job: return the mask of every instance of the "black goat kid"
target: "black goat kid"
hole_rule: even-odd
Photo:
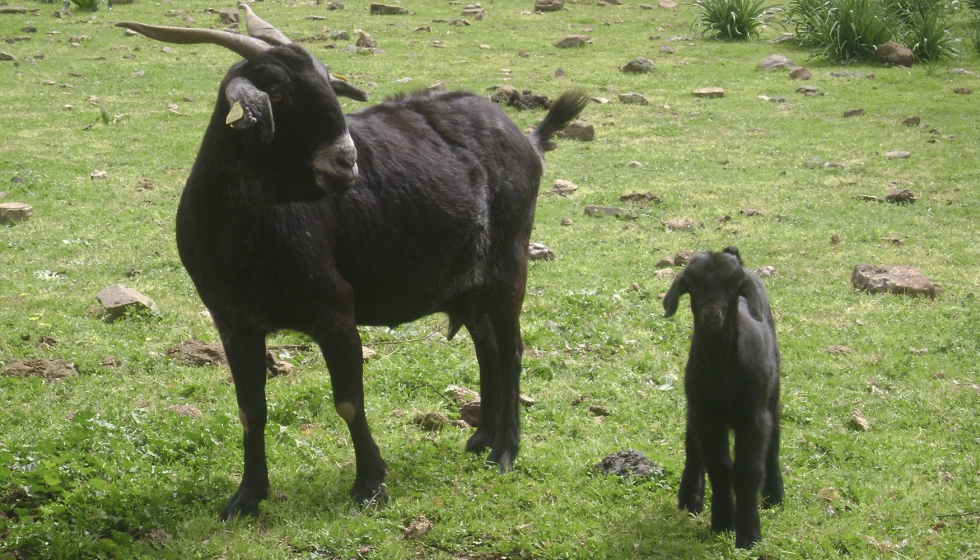
[[[118,24],[158,40],[175,43],[213,43],[230,49],[247,59],[230,68],[220,87],[217,103],[177,211],[177,242],[181,259],[218,328],[232,371],[244,434],[244,470],[240,487],[223,510],[222,518],[255,513],[269,492],[264,436],[267,414],[265,395],[265,337],[282,328],[307,333],[319,344],[330,373],[336,411],[348,425],[355,452],[356,474],[351,495],[356,502],[382,498],[387,467],[369,430],[364,404],[361,342],[356,325],[397,325],[437,312],[449,314],[451,337],[464,325],[474,340],[480,372],[482,410],[478,428],[465,447],[473,453],[490,449],[488,460],[507,472],[512,466],[519,448],[519,380],[523,347],[519,319],[526,286],[528,248],[546,141],[584,108],[588,99],[579,91],[562,95],[534,131],[525,136],[499,108],[480,96],[462,92],[413,94],[344,116],[337,95],[366,100],[365,93],[331,74],[319,60],[242,5],[250,37],[209,30],[158,27],[126,22]]]
[[[663,301],[666,318],[676,314],[679,298],[686,293],[690,294],[694,321],[694,330],[685,375],[685,391],[688,403],[685,445],[686,459],[679,492],[679,507],[698,514],[703,508],[705,470],[712,486],[711,528],[715,531],[735,531],[737,548],[749,548],[761,538],[758,497],[761,488],[764,506],[781,504],[784,492],[778,461],[780,435],[779,416],[779,357],[772,314],[764,287],[758,276],[743,267],[737,248],[729,247],[723,251],[698,253],[674,280]],[[734,464],[729,453],[729,427],[734,430]]]

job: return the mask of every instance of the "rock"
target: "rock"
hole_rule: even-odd
[[[469,402],[480,399],[479,393],[464,386],[451,386],[446,390],[452,393],[454,402],[459,406],[461,406]]]
[[[468,8],[463,10],[462,15],[467,16],[471,16],[477,21],[481,21],[485,19],[485,11],[481,8]]]
[[[631,73],[647,73],[656,69],[655,64],[649,59],[642,57],[637,57],[626,64],[622,69],[623,71]]]
[[[634,450],[627,450],[606,456],[595,468],[608,475],[629,476],[659,478],[665,477],[665,472],[661,466],[649,460],[644,453]]]
[[[885,292],[894,294],[917,295],[923,295],[934,298],[942,292],[941,288],[917,269],[910,266],[886,266],[866,264],[860,264],[854,267],[851,278],[852,285],[857,289],[871,293],[880,293]]]
[[[672,10],[677,7],[677,3],[672,0],[659,0],[658,5],[663,8]]]
[[[268,350],[266,354],[267,377],[272,378],[293,373],[296,367],[292,364],[279,359],[279,358],[274,350]]]
[[[870,428],[870,424],[866,418],[863,415],[860,410],[855,410],[852,414],[850,419],[850,423],[852,427],[860,431],[868,431]]]
[[[222,23],[227,25],[232,24],[237,24],[240,20],[240,16],[239,12],[237,8],[225,8],[216,11]]]
[[[672,54],[676,53],[676,49],[668,45],[662,45],[659,50],[660,53],[665,54]]]
[[[674,261],[677,266],[684,266],[693,258],[697,251],[687,250],[679,250],[674,257]]]
[[[16,61],[17,59],[15,56],[9,53],[4,52],[0,52],[0,61]]]
[[[343,10],[344,8],[344,4],[338,0],[333,0],[326,8],[330,11]]]
[[[589,412],[596,416],[606,416],[610,415],[610,410],[606,407],[602,405],[595,404],[589,406]]]
[[[814,95],[818,90],[818,86],[805,85],[797,88],[796,91],[797,93],[801,93],[805,95]]]
[[[919,116],[911,116],[902,120],[902,125],[909,127],[919,126],[921,120]]]
[[[377,42],[375,40],[371,35],[367,33],[362,31],[359,35],[355,43],[357,47],[366,48],[374,48],[377,46]]]
[[[90,173],[90,180],[104,180],[108,179],[109,175],[107,171],[101,170],[95,170]]]
[[[107,320],[111,322],[120,317],[126,312],[130,310],[148,309],[154,312],[157,310],[155,303],[149,298],[132,289],[120,284],[114,284],[99,292],[96,296],[97,301],[105,308],[107,315]]]
[[[0,224],[22,222],[27,220],[33,215],[33,207],[27,203],[10,202],[5,203],[0,203]]]
[[[675,266],[674,260],[669,257],[664,257],[659,261],[655,264],[655,268],[659,269],[672,267]]]
[[[893,189],[889,194],[884,197],[886,202],[901,204],[912,204],[918,199],[910,189]]]
[[[741,210],[740,209],[739,214],[747,216],[760,216],[765,214],[761,210],[754,208],[745,208]]]
[[[557,78],[562,78],[567,76],[565,71],[561,68],[560,67],[555,70],[554,75]],[[525,52],[527,51],[523,51],[521,52]]]
[[[534,11],[547,12],[561,11],[564,7],[564,0],[536,0],[534,6]]]
[[[377,357],[377,352],[372,349],[368,348],[369,347],[362,346],[362,361],[366,362]]]
[[[595,138],[595,130],[593,125],[584,121],[574,121],[555,133],[555,137],[563,137],[575,140],[584,141],[593,141]]]
[[[423,417],[417,420],[421,427],[423,429],[427,431],[435,431],[439,430],[444,426],[450,423],[450,420],[447,415],[441,412],[429,412]]]
[[[851,71],[841,71],[839,72],[830,72],[828,75],[831,77],[843,79],[859,79],[869,77],[873,77],[873,75],[868,76],[863,73],[859,72]]]
[[[890,151],[885,153],[885,157],[888,159],[909,159],[911,156],[911,152],[898,150],[896,151]]]
[[[350,35],[346,30],[339,30],[334,30],[329,33],[328,38],[331,40],[350,40]]]
[[[422,540],[427,533],[432,529],[432,523],[423,515],[421,515],[408,526],[403,534],[402,538],[406,540]]]
[[[889,41],[875,47],[875,58],[879,63],[904,66],[911,66],[914,61],[914,55],[909,48],[895,41]]]
[[[957,94],[968,95],[972,93],[972,90],[967,88],[960,87],[952,89],[954,90],[952,91]]]
[[[494,93],[490,97],[491,101],[498,103],[509,104],[514,96],[519,94],[514,86],[504,84],[504,85],[496,86]]]
[[[197,408],[192,405],[171,405],[166,407],[166,410],[170,411],[180,416],[195,418],[202,418],[202,412]]]
[[[409,12],[406,8],[375,3],[370,4],[370,13],[373,15],[399,15],[408,14]]]
[[[761,278],[777,277],[777,273],[775,267],[767,265],[754,269],[754,272]]]
[[[14,377],[38,377],[46,381],[56,381],[71,377],[78,377],[78,370],[75,364],[52,358],[44,358],[40,359],[32,359],[12,362],[3,369],[3,375]]]
[[[656,270],[653,275],[659,278],[664,278],[669,279],[674,277],[675,273],[672,269],[668,268],[663,268],[665,269]]]
[[[577,34],[567,34],[560,38],[554,45],[556,48],[572,48],[581,46],[591,39],[589,36]]]
[[[791,69],[796,67],[788,57],[776,54],[765,58],[760,63],[760,68],[763,70],[773,70],[783,68]]]
[[[693,221],[686,219],[672,219],[670,220],[662,221],[662,223],[668,230],[675,231],[692,231],[697,227],[704,227],[702,223]]]
[[[663,203],[663,197],[649,192],[646,193],[632,192],[621,196],[618,199],[623,202],[651,202],[657,204]]]
[[[852,109],[844,111],[843,116],[847,118],[865,115],[865,109]]]
[[[811,78],[811,74],[809,70],[805,67],[796,67],[791,69],[789,76],[792,79],[808,80]]]
[[[186,340],[167,349],[164,353],[173,359],[186,365],[197,367],[212,365],[217,365],[224,366],[228,364],[223,347],[220,343],[206,343],[198,341]]]
[[[632,92],[620,94],[618,96],[622,103],[631,104],[647,105],[648,103],[647,99],[641,94]]]
[[[584,214],[587,216],[626,216],[627,214],[624,209],[617,207],[608,207],[592,205],[587,205],[584,210]]]
[[[833,345],[826,348],[826,351],[831,354],[838,355],[848,355],[852,353],[852,351],[849,347],[837,345]]]
[[[652,10],[656,8],[652,5],[648,4],[639,4],[639,8],[642,10]]]
[[[693,90],[694,97],[703,98],[724,98],[724,89],[719,87],[707,87]]]
[[[529,246],[529,252],[528,256],[529,260],[534,261],[544,260],[548,261],[553,260],[557,257],[554,250],[542,244],[532,242]]]
[[[461,419],[471,426],[478,428],[481,411],[481,402],[479,398],[477,398],[459,406],[459,412]]]
[[[556,194],[562,196],[566,196],[575,192],[579,187],[570,181],[559,179],[555,179],[552,189],[544,194]]]

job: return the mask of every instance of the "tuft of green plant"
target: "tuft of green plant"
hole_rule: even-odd
[[[835,61],[872,58],[874,54],[876,45],[892,40],[899,25],[893,9],[887,4],[874,0],[795,0],[790,8],[790,18],[795,24],[796,33],[802,45],[813,49],[817,55]]]
[[[943,9],[924,12],[906,12],[910,17],[910,22],[906,27],[903,35],[904,43],[909,46],[916,58],[923,61],[935,61],[947,58],[956,58],[960,53],[955,47],[956,40],[948,28],[948,22]]]
[[[976,52],[980,53],[980,17],[978,17],[973,20],[970,30],[969,37]]]
[[[698,24],[704,28],[701,36],[710,35],[714,38],[724,40],[743,40],[759,36],[760,30],[764,25],[763,17],[766,11],[763,0],[700,0],[695,5],[698,12]]]
[[[966,4],[973,10],[980,12],[980,0],[966,0]]]

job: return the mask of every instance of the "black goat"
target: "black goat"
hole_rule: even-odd
[[[758,276],[743,267],[737,248],[729,247],[720,252],[699,252],[674,280],[663,301],[666,318],[675,315],[681,294],[690,293],[694,322],[694,330],[685,375],[685,388],[688,404],[685,444],[686,460],[679,491],[679,508],[695,513],[702,512],[704,495],[704,475],[706,470],[712,487],[711,528],[715,531],[735,531],[737,548],[749,548],[761,538],[758,497],[761,488],[764,507],[781,504],[784,492],[778,461],[780,436],[779,413],[779,357],[772,314],[764,287]],[[729,453],[729,427],[735,431],[734,464]]]
[[[220,87],[217,103],[181,199],[177,215],[177,242],[181,260],[215,321],[231,367],[244,433],[244,470],[240,486],[222,512],[222,518],[254,513],[269,493],[264,437],[267,410],[265,396],[265,337],[270,332],[286,328],[306,333],[319,344],[331,377],[336,410],[349,427],[356,457],[356,475],[351,496],[357,502],[385,498],[382,484],[388,469],[370,432],[364,408],[361,341],[356,325],[396,325],[438,312],[448,313],[450,339],[464,325],[475,342],[483,404],[478,428],[465,445],[468,452],[490,451],[487,459],[505,472],[511,468],[519,447],[519,380],[523,347],[519,319],[526,286],[528,248],[546,141],[581,112],[588,101],[582,92],[569,92],[559,98],[537,128],[526,137],[498,107],[478,95],[463,92],[411,94],[344,116],[336,95],[366,100],[366,93],[334,76],[319,60],[242,5],[250,37],[209,30],[158,27],[126,22],[117,24],[158,40],[175,43],[214,43],[230,49],[247,59],[232,66]]]

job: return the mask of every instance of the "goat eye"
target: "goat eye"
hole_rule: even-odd
[[[283,97],[281,93],[270,93],[269,96],[270,101],[274,103],[277,103],[281,101]]]

